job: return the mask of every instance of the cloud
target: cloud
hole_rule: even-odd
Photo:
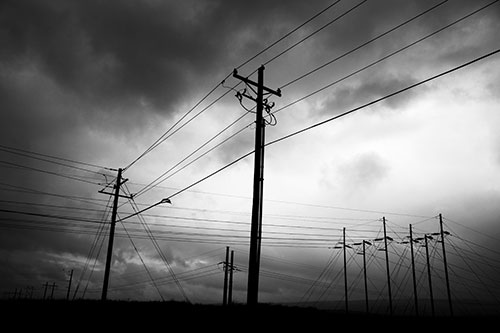
[[[364,104],[385,96],[396,91],[411,85],[417,82],[417,80],[407,75],[403,75],[399,76],[382,74],[383,75],[373,75],[364,80],[357,82],[335,89],[326,100],[322,108],[322,112],[327,113],[341,113],[349,110],[353,108]],[[398,109],[406,105],[415,93],[411,90],[402,94],[384,100],[381,104],[393,109]]]
[[[353,157],[349,160],[343,163],[336,168],[340,180],[341,178],[345,188],[354,191],[369,188],[380,182],[389,175],[389,167],[387,162],[378,154],[374,152],[367,152]]]

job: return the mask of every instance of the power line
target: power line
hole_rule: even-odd
[[[40,153],[13,147],[2,145],[0,145],[1,149],[0,150],[6,151],[11,153],[20,152],[33,155],[45,157],[49,158],[68,162],[83,165],[113,171],[117,171],[111,168],[95,164],[88,163],[60,157]],[[58,164],[60,163],[49,160],[39,159],[48,162]],[[60,164],[66,166],[74,168],[78,168],[78,167],[62,164]],[[19,155],[31,157],[28,155],[17,153]],[[81,169],[90,172],[96,172],[86,169]],[[30,158],[35,158],[34,156]]]
[[[123,169],[126,170],[158,146],[168,138],[167,136],[173,129],[176,126],[205,100],[227,79],[232,75],[231,71],[224,79],[217,84],[193,106],[164,133],[141,154]],[[276,45],[283,40],[319,16],[338,3],[341,0],[337,0],[320,11],[301,24],[290,31],[280,38],[263,49],[253,56],[248,59],[235,68],[240,68],[247,64],[254,59]],[[200,114],[205,111],[214,104],[229,93],[227,90],[226,92],[209,105],[203,109],[186,123],[176,130],[178,130],[186,125]],[[233,88],[233,89],[241,83],[239,81]],[[278,57],[274,57],[274,59]]]
[[[0,209],[0,212],[3,212],[13,214],[18,214],[34,216],[43,217],[53,218],[57,219],[70,220],[84,222],[101,224],[102,222],[98,220],[94,220],[81,218],[67,216],[63,216],[46,214],[36,213],[21,211],[10,210],[4,209]]]
[[[331,87],[373,66],[415,45],[429,38],[458,23],[483,10],[499,1],[500,0],[496,0],[462,17],[456,20],[433,32],[428,34],[401,48],[388,54],[377,60],[343,77],[320,88],[284,106],[279,108],[271,113],[275,114],[295,104],[321,92],[326,89]],[[293,83],[293,80],[289,82],[289,83]],[[314,69],[311,73],[315,71]]]
[[[305,132],[312,129],[325,124],[329,122],[350,114],[360,110],[407,91],[431,81],[456,71],[492,56],[500,52],[500,48],[496,50],[491,52],[448,70],[441,73],[420,81],[416,83],[367,103],[333,117],[324,120],[297,131],[291,133],[282,137],[267,143],[266,146],[271,145],[284,140]],[[494,1],[497,2],[498,0]]]
[[[278,58],[314,35],[318,33],[330,25],[342,18],[362,5],[368,1],[369,0],[364,0],[352,7],[348,10],[340,15],[336,17],[321,27],[300,40],[276,55],[266,62],[263,64],[266,65]]]
[[[282,85],[279,89],[283,89],[288,86],[299,81],[306,77],[327,66],[347,56],[377,40],[400,28],[407,24],[428,13],[442,5],[449,0],[445,0],[441,2],[422,12],[384,32],[361,44],[354,48],[331,60],[321,65],[291,81]]]
[[[431,81],[461,69],[492,56],[500,52],[500,48],[496,50],[491,52],[448,70],[440,73],[384,96],[345,112],[333,117],[324,120],[297,131],[291,133],[280,138],[274,140],[265,144],[266,147],[310,130],[360,110],[407,91]],[[180,194],[217,174],[235,164],[254,153],[254,151],[250,151],[206,176],[182,189],[169,196],[168,200]],[[149,206],[137,213],[125,217],[121,220],[124,220],[155,207],[165,202],[165,199]]]
[[[136,193],[135,192],[134,197],[137,197],[152,189],[160,184],[166,180],[195,162],[201,158],[242,132],[244,130],[250,126],[248,125],[243,128],[239,130],[229,137],[225,139],[221,142],[182,167],[167,177],[160,181],[158,180],[160,179],[173,170],[185,161],[207,145],[239,121],[245,117],[249,113],[245,113],[243,114],[230,124],[220,131],[215,135],[200,146],[195,150],[169,169],[163,173]]]
[[[0,163],[1,163],[12,166],[29,170],[48,174],[53,175],[64,178],[78,181],[83,182],[94,185],[99,185],[98,183],[89,181],[87,180],[72,176],[70,176],[63,174],[46,170],[36,168],[17,164],[5,161],[0,161]]]
[[[315,14],[307,20],[287,33],[283,36],[263,49],[240,65],[235,68],[239,69],[248,63],[280,42],[288,37],[295,32],[328,10],[341,1],[337,0],[332,3],[320,11]]]

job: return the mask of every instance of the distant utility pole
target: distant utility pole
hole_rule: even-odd
[[[44,289],[43,300],[47,299],[46,298],[47,291],[48,287],[48,282],[44,283],[46,284],[43,284]]]
[[[253,197],[251,230],[248,278],[247,299],[247,304],[252,306],[258,303],[259,274],[260,264],[261,235],[262,233],[263,186],[264,164],[265,128],[265,120],[263,116],[264,106],[268,111],[272,107],[266,103],[264,99],[264,92],[281,97],[281,90],[276,91],[264,86],[264,65],[258,68],[258,82],[255,82],[246,77],[240,76],[235,68],[232,76],[242,81],[247,85],[257,87],[256,99],[244,93],[243,96],[255,101],[256,105],[255,157],[254,162]]]
[[[367,280],[366,261],[366,244],[371,245],[371,243],[365,240],[362,241],[363,255],[363,265],[364,281],[365,301],[365,308],[367,315],[369,312],[369,302],[368,297]]]
[[[343,231],[343,254],[344,274],[344,279],[345,299],[345,310],[347,314],[349,312],[348,305],[348,294],[347,277],[347,273],[346,250],[346,244],[345,233],[346,229],[344,226]]]
[[[449,307],[450,311],[450,315],[453,316],[453,311],[451,297],[450,285],[449,281],[448,268],[445,249],[445,240],[444,238],[445,232],[443,230],[443,223],[442,214],[439,214],[440,226],[440,233],[442,245],[443,260],[444,264],[446,283],[448,299]]]
[[[388,253],[387,235],[386,232],[386,220],[384,216],[383,218],[383,227],[384,235],[385,249],[386,263],[387,279],[388,289],[389,303],[389,307],[390,315],[393,315],[392,298],[390,279],[389,256]]]
[[[229,281],[228,300],[228,305],[231,305],[232,303],[232,297],[233,281],[234,263],[234,250],[231,250],[230,269]]]
[[[52,300],[54,297],[54,291],[57,287],[56,283],[54,281],[51,286],[51,294],[50,299]]]
[[[120,197],[131,198],[128,196],[124,196],[120,195],[120,188],[128,179],[122,179],[122,172],[123,170],[119,167],[116,183],[114,186],[114,193],[106,192],[104,190],[100,190],[99,193],[114,195],[114,199],[112,213],[110,230],[109,235],[109,239],[108,248],[105,267],[105,272],[101,300],[104,301],[107,299],[108,284],[109,282],[110,269],[112,258],[113,245],[115,228],[116,222],[118,199]]]
[[[229,246],[227,246],[226,249],[226,254],[225,261],[223,266],[224,270],[224,276],[223,295],[223,306],[226,306],[228,302],[228,295],[227,297],[228,291],[228,279],[229,259]]]
[[[432,285],[431,272],[430,261],[429,257],[428,244],[428,239],[432,239],[432,237],[426,234],[424,237],[425,244],[426,256],[427,269],[428,277],[429,289],[431,305],[431,312],[433,317],[435,316],[435,312],[434,301]]]
[[[417,289],[417,285],[415,269],[414,254],[413,245],[414,239],[413,241],[412,226],[410,223],[409,228],[410,235],[409,237],[410,241],[411,259],[412,267],[413,287],[414,292],[415,312],[417,317],[419,316],[418,301]]]
[[[72,281],[73,273],[73,269],[71,269],[70,274],[68,286],[67,291],[66,300],[69,300],[70,293]]]

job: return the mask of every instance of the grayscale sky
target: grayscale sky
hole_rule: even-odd
[[[265,127],[267,142],[340,114],[499,49],[500,6],[497,2],[454,24],[491,1],[449,1],[358,49],[352,50],[441,2],[437,0],[340,1],[286,38],[280,39],[334,1],[187,1],[151,0],[67,1],[3,0],[0,5],[0,290],[5,294],[33,285],[36,297],[41,297],[44,283],[57,282],[56,297],[64,297],[70,270],[74,270],[73,290],[79,284],[77,297],[100,298],[107,241],[99,231],[103,221],[109,222],[109,196],[97,192],[115,180],[116,172],[109,169],[126,168],[124,175],[128,180],[122,194],[138,193],[134,199],[140,210],[169,197],[254,149],[254,114],[241,106],[231,89],[241,91],[245,86],[230,75],[235,67],[245,77],[265,63],[265,86],[282,91],[282,97],[267,96],[275,105],[277,124]],[[362,299],[361,256],[353,243],[381,237],[383,216],[387,219],[394,284],[400,284],[398,298],[410,297],[408,283],[408,245],[398,243],[408,235],[408,224],[414,224],[416,235],[439,232],[438,214],[443,214],[449,242],[455,298],[482,294],[473,289],[462,295],[463,257],[473,263],[479,249],[487,251],[480,257],[499,261],[500,226],[500,56],[496,54],[442,77],[267,147],[265,157],[263,238],[260,299],[268,302],[334,301],[343,299],[343,279],[334,275],[342,269],[341,249],[336,249],[345,226],[347,242],[352,245],[348,268],[352,299]],[[222,265],[226,245],[236,252],[235,300],[245,303],[253,171],[253,156],[248,157],[170,199],[173,205],[163,204],[144,212],[143,221],[136,216],[117,224],[109,298],[151,300],[184,299],[166,264],[143,229],[141,220],[150,226],[162,252],[192,302],[219,302],[222,294]],[[373,297],[384,292],[385,256],[375,242],[369,268]],[[431,242],[437,284],[443,285],[441,243]],[[131,165],[133,161],[182,118],[162,143]],[[128,200],[120,198],[119,219],[134,212]],[[176,170],[228,137],[228,141],[173,175]],[[168,171],[169,178],[143,192],[144,187]],[[179,165],[178,163],[239,118],[243,117]],[[299,77],[332,60],[328,65],[294,82]],[[423,249],[419,248],[419,269],[423,272]],[[252,109],[253,101],[244,98],[243,105]],[[498,274],[484,272],[489,278],[498,281]],[[157,284],[151,284],[143,262]],[[444,288],[438,288],[438,297],[445,298]],[[330,275],[317,280],[328,267]],[[426,292],[424,277],[421,283],[423,298]],[[325,90],[301,99],[330,84]]]

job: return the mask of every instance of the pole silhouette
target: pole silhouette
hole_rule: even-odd
[[[69,300],[70,293],[72,281],[73,273],[73,269],[71,269],[70,274],[70,275],[67,291],[66,300]]]
[[[228,305],[231,305],[232,303],[232,296],[233,282],[234,264],[234,250],[231,250],[230,268],[229,279],[228,301]]]
[[[226,249],[226,253],[224,265],[223,264],[224,270],[224,276],[223,295],[223,306],[226,306],[228,301],[228,280],[229,260],[229,246],[227,246]]]
[[[410,223],[409,227],[410,235],[410,247],[412,268],[413,288],[414,293],[415,311],[417,317],[419,316],[418,301],[417,289],[417,285],[415,269],[414,255],[413,242],[412,226]]]
[[[233,73],[233,77],[241,80],[246,84],[257,88],[256,98],[249,96],[245,92],[241,95],[256,101],[256,119],[254,165],[253,190],[252,213],[251,223],[250,246],[248,272],[247,305],[256,305],[258,301],[259,276],[262,227],[263,195],[264,157],[265,135],[265,120],[263,116],[264,104],[264,92],[279,96],[282,96],[279,90],[275,91],[264,86],[264,65],[258,68],[258,81],[254,82],[248,78],[238,75],[236,68]],[[266,103],[266,108],[270,107]]]
[[[367,315],[369,312],[369,302],[368,298],[367,281],[366,261],[366,244],[367,244],[371,245],[372,244],[366,241],[364,239],[362,243],[363,253],[363,265],[364,281],[365,301],[365,308]]]
[[[386,220],[384,216],[383,218],[383,227],[384,235],[385,251],[386,261],[387,281],[388,289],[389,305],[389,309],[390,315],[393,315],[392,296],[391,290],[390,275],[389,261],[388,248],[387,240],[386,227]]]
[[[349,312],[348,305],[348,295],[347,276],[346,257],[346,246],[345,233],[346,229],[344,226],[343,231],[343,253],[344,273],[344,277],[345,305],[345,310],[347,314]]]
[[[113,207],[112,212],[111,222],[109,236],[109,240],[106,261],[104,278],[101,299],[103,301],[107,300],[107,295],[111,263],[112,259],[113,245],[116,221],[118,202],[118,197],[122,197],[131,198],[129,197],[120,195],[120,188],[128,179],[122,180],[122,172],[123,170],[119,167],[116,182],[114,186],[114,193],[109,193],[102,191],[98,191],[101,193],[114,195]]]
[[[427,269],[428,277],[429,289],[431,305],[431,311],[433,318],[435,315],[435,311],[433,293],[432,285],[431,272],[430,262],[429,258],[428,243],[428,238],[430,238],[430,236],[426,235],[424,235],[425,246],[426,254]]]
[[[449,305],[450,315],[453,316],[453,309],[452,304],[450,287],[448,271],[447,259],[446,258],[445,244],[443,226],[442,214],[439,214],[440,228],[440,233],[442,246],[443,260],[445,272],[446,285],[447,289],[448,301]]]

